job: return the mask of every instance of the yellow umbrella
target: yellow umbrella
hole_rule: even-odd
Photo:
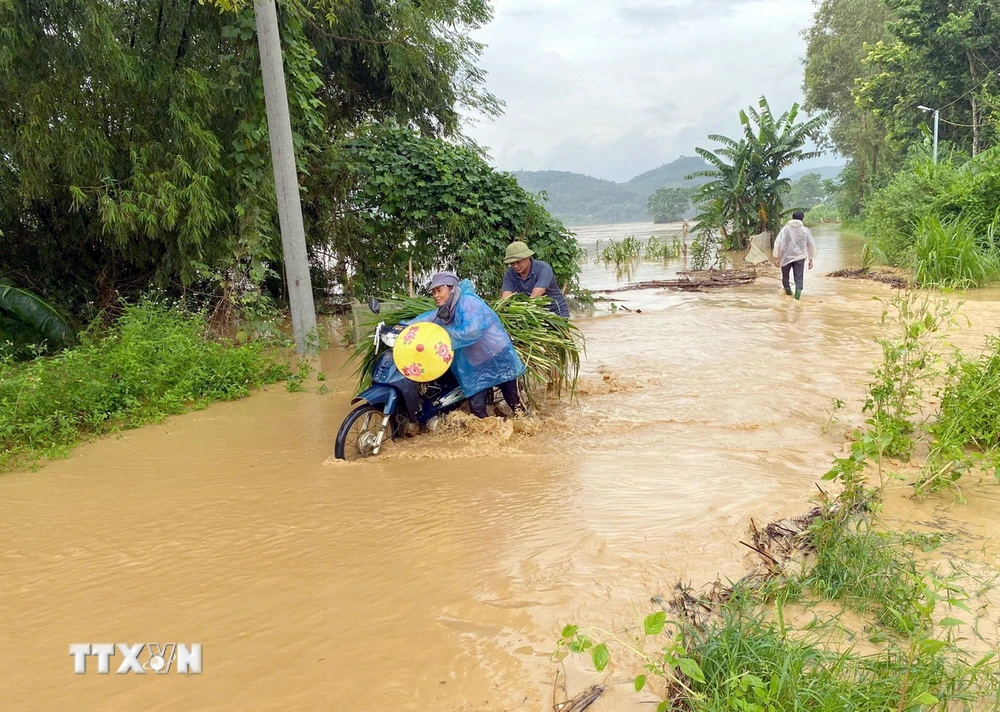
[[[454,356],[450,338],[446,330],[439,325],[429,322],[423,322],[408,326],[398,335],[393,351],[394,364],[407,379],[418,382],[427,382],[437,379],[446,373],[451,366]]]

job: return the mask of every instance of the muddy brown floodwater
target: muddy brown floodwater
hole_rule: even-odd
[[[290,393],[280,387],[80,447],[66,460],[0,478],[0,708],[7,710],[551,710],[554,667],[547,658],[567,621],[611,628],[648,612],[650,595],[668,593],[678,579],[698,585],[743,573],[744,551],[738,544],[750,519],[765,520],[802,512],[833,455],[844,448],[845,421],[859,420],[860,397],[877,350],[872,341],[886,285],[823,278],[822,273],[858,265],[858,241],[829,228],[818,230],[819,256],[800,303],[784,297],[775,278],[712,294],[623,292],[632,311],[579,320],[588,348],[578,402],[548,406],[529,427],[493,425],[395,443],[378,460],[348,465],[330,461],[337,428],[348,409],[352,382],[341,350],[322,355],[329,393]],[[93,658],[86,675],[74,675],[70,643],[201,642],[202,675],[97,675]],[[983,291],[965,309],[974,324],[963,336],[974,345],[999,322],[1000,295]],[[591,711],[647,709],[631,691],[628,670],[611,671],[610,690]],[[650,225],[581,229],[583,244],[633,231],[646,238]],[[614,273],[589,263],[583,281],[596,289],[615,285]],[[601,678],[570,662],[570,692]],[[644,265],[634,279],[664,276],[677,266]],[[828,427],[833,398],[848,402],[839,427]]]

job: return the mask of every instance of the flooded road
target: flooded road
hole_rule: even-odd
[[[857,414],[877,347],[872,342],[886,285],[821,277],[822,273],[858,264],[859,242],[832,229],[816,230],[819,253],[801,302],[785,298],[774,278],[711,294],[622,292],[632,311],[579,320],[588,344],[579,400],[546,407],[528,426],[493,423],[391,445],[380,459],[357,464],[330,462],[336,430],[348,410],[353,384],[342,350],[322,355],[328,393],[288,393],[281,387],[77,448],[71,459],[0,478],[0,648],[2,709],[291,710],[551,710],[555,667],[548,659],[563,624],[571,622],[614,629],[648,613],[650,596],[669,592],[678,580],[696,585],[742,574],[745,550],[738,544],[751,518],[765,521],[802,512]],[[119,675],[73,674],[70,643],[143,642],[202,643],[203,675]],[[632,691],[629,669],[598,677],[570,661],[570,694],[600,679],[613,687],[591,710],[650,710]],[[980,296],[965,309],[974,322],[963,337],[974,345],[1000,321],[1000,296]],[[581,243],[592,251],[597,240],[629,234],[648,238],[653,225],[580,229]],[[615,286],[614,274],[589,261],[582,282],[593,289]],[[679,266],[645,265],[633,279],[665,277]],[[833,398],[849,406],[831,423]]]

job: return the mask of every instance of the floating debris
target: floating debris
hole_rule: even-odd
[[[909,280],[895,273],[884,271],[875,271],[868,269],[843,269],[828,274],[827,277],[854,279],[861,279],[883,283],[897,289],[906,289],[909,285]]]
[[[674,289],[682,291],[704,291],[708,289],[723,288],[752,283],[757,280],[758,273],[754,270],[697,270],[678,272],[679,279],[643,281],[612,289],[593,290],[594,293],[612,293],[633,290],[656,289]]]

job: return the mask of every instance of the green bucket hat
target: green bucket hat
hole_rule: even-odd
[[[509,265],[522,259],[532,257],[535,253],[523,242],[517,241],[512,243],[506,248],[506,252],[504,260],[504,265]]]

